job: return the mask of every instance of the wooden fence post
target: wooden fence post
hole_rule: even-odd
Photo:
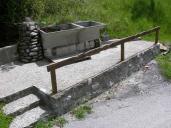
[[[124,43],[122,43],[121,46],[121,61],[124,61],[125,59],[125,54],[124,56],[125,52],[124,47]]]
[[[159,30],[160,29],[156,30],[155,43],[156,45],[158,43],[159,39]]]
[[[57,93],[57,87],[56,74],[55,70],[54,69],[50,71],[51,77],[52,89],[52,93],[55,94]]]

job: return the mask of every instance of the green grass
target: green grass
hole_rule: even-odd
[[[58,117],[56,118],[51,118],[47,121],[40,121],[36,124],[34,128],[51,128],[55,125],[61,127],[61,128],[67,123],[67,119],[66,121],[64,117]]]
[[[7,116],[4,114],[2,109],[5,104],[4,103],[0,103],[0,128],[9,128],[9,126],[13,118],[9,116]]]
[[[40,121],[33,127],[36,128],[51,128],[55,125],[61,127],[61,128],[64,127],[65,124],[69,122],[63,117],[58,117],[56,118],[50,118],[46,121]],[[77,119],[81,119],[85,118],[86,115],[92,112],[92,108],[90,106],[86,105],[82,105],[76,108],[71,112]]]
[[[113,38],[119,38],[134,34],[148,29],[158,25],[161,26],[161,37],[160,39],[164,42],[166,42],[171,41],[170,31],[169,29],[171,26],[171,9],[169,5],[171,5],[171,1],[169,0],[164,0],[162,1],[158,0],[154,0],[155,4],[155,9],[150,9],[150,12],[151,11],[155,10],[147,15],[146,14],[146,10],[149,10],[149,7],[147,5],[141,6],[141,4],[134,4],[138,1],[146,1],[147,4],[151,0],[74,0],[76,1],[70,0],[54,0],[46,7],[49,11],[45,13],[38,18],[37,19],[38,22],[44,24],[44,25],[53,24],[57,23],[56,24],[72,22],[82,20],[93,20],[102,22],[108,25],[106,30],[110,35]],[[132,17],[136,14],[132,13],[137,11],[140,11],[140,14],[133,19]]]
[[[72,113],[77,119],[84,119],[86,115],[92,112],[92,108],[89,106],[86,105],[82,105],[78,107],[73,110]]]
[[[156,58],[158,59],[156,59],[159,64],[161,71],[161,73],[165,76],[167,77],[165,78],[171,79],[171,51],[169,54],[165,55],[161,55]]]

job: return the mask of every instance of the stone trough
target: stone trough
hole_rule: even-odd
[[[100,30],[104,28],[105,24],[99,23],[100,22],[90,21],[84,21],[80,22],[76,22],[75,24],[81,26],[79,27],[83,27],[84,28],[80,31],[79,36],[79,42],[93,41],[97,39],[99,39],[100,35]]]
[[[58,57],[84,51],[95,47],[95,41],[99,39],[100,37],[100,30],[104,28],[105,25],[102,23],[97,22],[93,21],[80,21],[80,22],[65,24],[58,25],[54,25],[47,27],[43,28],[40,30],[43,46],[45,54],[45,56],[51,57],[54,56]]]

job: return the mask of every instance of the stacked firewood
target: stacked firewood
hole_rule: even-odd
[[[20,40],[18,46],[19,57],[20,61],[28,63],[29,62],[33,62],[43,59],[43,52],[41,43],[39,39],[39,34],[38,27],[36,23],[30,20],[26,19],[26,21],[21,24],[19,28],[20,28],[19,30],[19,34]]]

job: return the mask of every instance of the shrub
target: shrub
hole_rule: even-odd
[[[21,22],[22,21],[24,17],[29,16],[35,18],[37,18],[41,16],[42,14],[43,16],[44,10],[45,0],[1,0],[0,3],[0,11],[1,13],[0,22],[15,23]]]
[[[164,10],[161,5],[160,2],[152,0],[135,0],[132,7],[131,11],[132,15],[132,19],[134,20],[142,18],[146,18],[154,22],[154,23],[158,23],[162,21],[164,19],[165,15],[164,11],[162,10]]]

